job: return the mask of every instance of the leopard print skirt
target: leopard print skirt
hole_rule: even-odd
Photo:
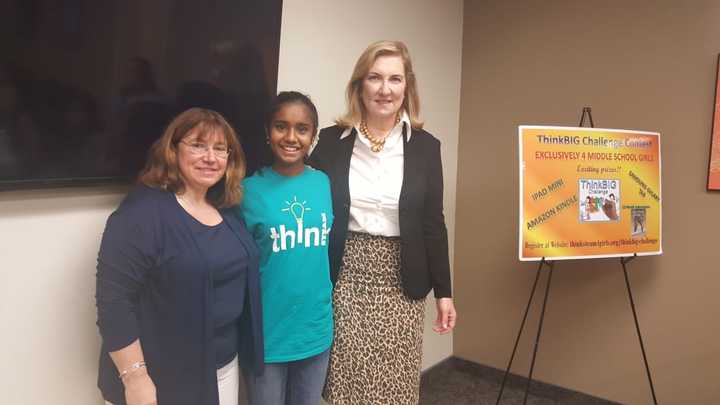
[[[400,275],[400,239],[349,232],[345,247],[343,262],[333,294],[335,333],[326,384],[322,397],[332,405],[373,405],[377,404],[416,405],[419,400],[419,390],[425,299],[414,300],[407,297],[402,290]]]

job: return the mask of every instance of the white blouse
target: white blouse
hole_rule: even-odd
[[[359,128],[355,128],[357,134],[355,140],[350,164],[349,179],[350,198],[349,221],[348,230],[352,231],[391,237],[400,235],[399,222],[399,200],[403,178],[404,149],[402,132],[403,126],[407,127],[408,142],[411,135],[409,116],[404,112],[400,121],[391,131],[387,137],[383,149],[378,152],[372,152],[370,142],[360,133]],[[347,136],[352,132],[348,129],[341,135],[341,139]]]

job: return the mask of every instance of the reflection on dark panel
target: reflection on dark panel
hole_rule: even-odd
[[[0,189],[134,180],[143,165],[149,148],[173,116],[188,108],[197,106],[213,109],[223,114],[237,131],[246,153],[250,172],[270,160],[264,144],[263,111],[276,86],[281,14],[281,0],[63,0],[5,0],[0,3]]]

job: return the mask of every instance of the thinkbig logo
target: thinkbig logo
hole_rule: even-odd
[[[270,237],[273,241],[273,252],[278,252],[302,246],[306,247],[317,246],[325,246],[327,243],[327,236],[330,230],[327,225],[327,216],[325,212],[320,214],[322,223],[322,227],[311,227],[305,228],[304,223],[304,219],[306,211],[312,211],[312,209],[306,205],[307,201],[300,202],[295,195],[292,201],[286,201],[287,208],[280,209],[284,212],[288,212],[295,220],[296,224],[296,230],[289,229],[283,224],[279,225],[277,229],[274,227],[270,227]]]

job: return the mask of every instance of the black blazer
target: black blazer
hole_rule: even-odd
[[[432,288],[436,298],[451,297],[451,288],[447,232],[443,214],[443,184],[440,142],[425,130],[413,130],[409,141],[403,130],[404,152],[404,173],[399,203],[399,220],[401,244],[401,277],[405,294],[414,299],[424,298]],[[332,282],[336,282],[342,261],[348,229],[350,201],[349,182],[349,167],[356,135],[355,128],[345,139],[339,139],[345,128],[333,125],[320,131],[319,141],[308,161],[312,166],[325,172],[331,180],[333,207],[335,218],[329,241],[329,251]]]

